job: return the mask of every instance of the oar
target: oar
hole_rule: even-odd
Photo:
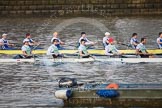
[[[128,46],[126,47],[129,48],[133,49],[130,44],[122,43],[123,42],[118,42],[116,43],[124,46]]]
[[[38,45],[32,48],[31,51],[31,52],[35,50],[40,44],[38,44]],[[38,57],[34,55],[36,54],[32,53],[33,58],[35,59],[35,57]]]
[[[13,46],[21,48],[23,46],[20,44],[16,44]]]
[[[96,82],[92,80],[81,82],[83,81],[78,82],[76,78],[63,77],[55,80],[58,82],[59,87],[76,87],[81,86],[88,83],[92,83]]]
[[[93,57],[95,56],[89,55],[91,58],[95,60],[97,58]]]
[[[77,86],[82,86],[89,83],[95,83],[97,81],[91,80],[87,81],[81,82],[77,82]]]

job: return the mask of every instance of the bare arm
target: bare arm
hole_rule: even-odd
[[[0,46],[4,45],[2,44],[4,43],[0,42]]]
[[[139,49],[136,49],[136,54],[139,55],[141,54],[146,55],[152,55],[152,53],[148,53],[147,49],[145,52],[145,53],[140,52]]]
[[[22,51],[24,56],[28,56],[26,52],[27,51]]]
[[[162,44],[162,41],[161,43],[159,38],[157,41],[158,44]]]
[[[27,54],[26,51],[22,51],[24,56],[30,56],[32,55],[32,52],[30,52],[30,55]]]
[[[10,46],[14,46],[14,44],[11,44],[9,41],[8,44]]]
[[[60,41],[60,44],[62,45],[66,44],[64,42]]]
[[[82,56],[83,56],[85,55],[81,52],[83,51],[79,51],[79,55]]]

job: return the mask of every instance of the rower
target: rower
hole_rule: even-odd
[[[32,58],[33,56],[32,55],[32,51],[29,45],[29,39],[25,39],[24,38],[23,43],[24,44],[21,49],[23,54],[23,58]]]
[[[85,32],[81,32],[81,36],[79,40],[79,47],[81,43],[82,38],[83,39],[85,40],[85,45],[88,46],[92,46],[96,44],[96,42],[93,42],[87,39],[86,34]]]
[[[89,54],[85,45],[86,41],[84,39],[80,39],[82,40],[80,41],[81,43],[78,49],[79,51],[79,57],[84,58],[88,58],[92,56]]]
[[[109,44],[107,40],[109,39],[110,34],[111,33],[107,32],[106,31],[105,36],[103,39],[103,44],[104,48]]]
[[[61,54],[60,55],[59,50],[57,46],[59,42],[58,39],[53,39],[52,45],[48,48],[47,53],[47,55],[52,55],[54,57],[52,58],[64,57],[63,54]]]
[[[29,44],[30,48],[34,48],[34,46],[38,46],[40,43],[35,41],[31,38],[31,34],[29,33],[27,33],[26,36],[26,38],[22,41],[27,40],[29,41]],[[38,49],[43,49],[41,48],[35,48]]]
[[[136,47],[139,43],[138,39],[137,41],[137,35],[138,37],[137,33],[133,33],[132,36],[132,38],[130,40],[131,47],[134,49],[136,49]]]
[[[0,43],[1,49],[6,50],[14,50],[14,48],[11,48],[15,45],[10,43],[9,42],[6,38],[8,38],[6,36],[8,35],[4,33],[3,35],[2,33],[2,38],[0,39]],[[10,48],[10,46],[11,46],[11,47]]]
[[[55,38],[56,39],[58,40],[58,44],[56,45],[59,50],[63,50],[64,48],[59,45],[64,45],[65,43],[58,38],[58,33],[56,32],[53,33],[53,38],[51,40],[51,44]]]
[[[113,38],[110,38],[107,40],[108,42],[110,44],[105,47],[105,54],[110,56],[117,55],[122,55],[124,53],[120,53],[117,49],[114,44],[115,43]]]
[[[154,56],[152,54],[147,52],[147,50],[145,46],[146,42],[146,38],[141,38],[141,43],[138,44],[136,48],[136,52],[139,56],[140,55],[141,58],[152,58]]]
[[[161,49],[162,49],[162,32],[159,32],[159,37],[157,39],[158,48]]]

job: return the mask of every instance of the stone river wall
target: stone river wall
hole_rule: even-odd
[[[88,16],[96,15],[114,16],[127,16],[146,15],[161,15],[162,13],[162,0],[0,0],[0,15],[37,15],[51,15],[53,14],[61,16],[83,16],[87,15]]]

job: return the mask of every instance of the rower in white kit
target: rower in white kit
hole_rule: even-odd
[[[54,57],[52,58],[64,57],[64,55],[60,53],[59,54],[59,50],[57,46],[59,42],[58,39],[53,39],[52,45],[48,48],[47,53],[47,55],[52,55]]]
[[[137,45],[136,49],[136,53],[138,56],[139,54],[141,58],[153,58],[154,57],[153,54],[149,53],[146,48],[145,46],[146,42],[146,38],[141,38],[141,43]]]
[[[81,32],[81,36],[79,40],[79,47],[81,43],[82,38],[83,39],[85,40],[85,46],[88,47],[92,46],[96,44],[96,42],[91,41],[87,39],[86,34],[85,32]]]
[[[16,48],[13,48],[14,44],[11,44],[7,39],[7,34],[5,32],[3,35],[2,33],[2,38],[0,40],[0,48],[4,50],[14,50]]]
[[[58,40],[58,44],[56,45],[59,50],[64,50],[66,48],[64,48],[60,45],[64,45],[66,44],[62,41],[61,40],[58,36],[58,32],[54,32],[53,34],[53,38],[51,40],[51,44],[55,38],[56,39]]]
[[[108,41],[110,34],[111,33],[107,32],[105,33],[105,37],[103,37],[103,44],[104,48],[109,44]]]
[[[87,58],[92,57],[88,52],[86,46],[85,45],[86,41],[83,39],[81,39],[80,43],[81,41],[81,43],[78,49],[79,53],[79,57],[82,58]]]
[[[110,38],[107,40],[108,42],[110,44],[105,47],[105,54],[110,56],[121,55],[125,53],[120,53],[117,49],[114,44],[114,39],[112,38]]]
[[[21,47],[22,55],[18,54],[12,58],[17,59],[29,59],[35,57],[37,57],[33,55],[32,52],[32,51],[29,45],[29,40],[28,39],[24,39],[23,42],[24,45]]]

